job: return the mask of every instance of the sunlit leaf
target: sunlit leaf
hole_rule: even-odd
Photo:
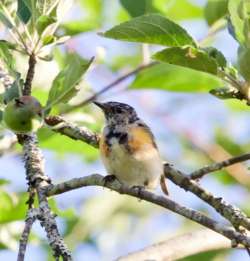
[[[227,11],[228,0],[208,0],[208,1],[205,7],[204,12],[207,23],[210,25],[212,24],[226,15],[228,10]]]
[[[5,14],[3,11],[3,10],[0,9],[0,21],[7,27],[11,29],[12,28],[15,26],[12,22]]]
[[[91,61],[86,61],[76,54],[75,55],[71,57],[71,59],[68,63],[67,67],[62,70],[56,77],[53,82],[50,90],[46,107],[48,109],[57,104],[61,102],[66,102],[70,100],[77,92],[78,91],[76,87],[76,86],[80,81],[83,75],[87,70],[92,62],[93,59],[89,60]]]
[[[129,21],[116,26],[109,30],[104,33],[103,36],[114,39],[126,41],[147,43],[163,45],[170,46],[176,46],[191,45],[195,46],[195,43],[191,36],[181,27],[172,21],[160,15],[156,14],[150,14],[137,17]]]
[[[207,91],[211,89],[219,87],[223,85],[222,81],[218,78],[212,75],[203,72],[197,71],[179,66],[167,64],[159,64],[147,69],[137,75],[135,79],[131,85],[131,88],[136,89],[140,89],[151,88],[170,91],[185,92],[200,92]]]
[[[186,0],[154,0],[154,6],[163,13],[165,14],[165,16],[176,21],[177,20],[195,19],[204,17],[203,16],[203,10],[201,6],[195,5],[194,1]]]
[[[244,20],[240,13],[242,11],[244,2],[241,0],[228,0],[228,9],[230,16],[229,31],[232,35],[239,43],[244,44],[246,40],[244,33]]]
[[[154,59],[172,64],[178,65],[182,66],[201,71],[207,72],[213,74],[217,74],[217,64],[215,60],[216,59],[211,58],[205,51],[191,47],[183,47],[185,48],[177,47],[171,47],[157,53],[153,56]]]
[[[40,36],[42,33],[46,28],[47,27],[51,24],[56,22],[56,18],[55,18],[51,16],[50,16],[42,15],[44,16],[40,16],[37,21],[36,26],[37,30]]]

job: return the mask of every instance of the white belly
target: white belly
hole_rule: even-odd
[[[108,158],[102,155],[102,159],[107,170],[109,174],[115,175],[119,181],[126,184],[130,186],[144,186],[147,188],[152,189],[156,188],[159,182],[160,176],[163,172],[163,167],[161,159],[157,150],[151,146],[145,144],[145,148],[137,154],[129,155],[127,151],[119,144],[116,142],[112,144],[112,151],[110,153]]]

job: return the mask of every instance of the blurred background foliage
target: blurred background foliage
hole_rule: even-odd
[[[75,53],[84,60],[95,59],[84,79],[78,86],[78,94],[67,103],[61,103],[52,108],[51,114],[63,114],[66,119],[80,126],[85,126],[99,133],[103,125],[103,114],[91,104],[83,107],[77,105],[114,80],[147,60],[152,53],[161,50],[160,46],[116,41],[97,35],[116,25],[145,14],[158,13],[183,26],[192,37],[202,42],[204,47],[214,46],[224,54],[231,69],[237,65],[237,54],[238,42],[229,35],[226,23],[228,16],[228,0],[222,0],[88,0],[75,0],[71,9],[62,19],[53,40],[48,35],[43,39],[49,43],[44,50],[44,59],[38,62],[34,81],[33,94],[45,106],[49,90],[53,80],[60,70],[65,68]],[[188,173],[207,164],[249,151],[250,147],[249,133],[250,129],[248,107],[242,100],[220,100],[208,93],[209,90],[224,86],[225,82],[213,75],[174,64],[162,63],[144,71],[120,84],[108,92],[103,94],[100,100],[115,100],[131,104],[153,129],[163,158]],[[117,257],[151,244],[191,230],[200,229],[198,225],[150,204],[100,188],[85,188],[50,199],[50,204],[54,212],[58,214],[58,221],[65,240],[74,253],[74,260],[112,260]],[[1,127],[0,151],[1,155],[0,194],[0,259],[8,258],[15,260],[18,243],[27,207],[25,203],[27,199],[25,179],[20,146],[13,142],[13,133]],[[39,130],[38,137],[46,159],[46,171],[55,183],[74,177],[78,177],[94,173],[105,173],[99,158],[98,150],[78,141],[74,141],[53,132],[45,126]],[[215,194],[222,197],[245,210],[250,215],[249,199],[250,177],[247,164],[243,163],[209,175],[202,180],[202,185]],[[45,236],[39,226],[34,227],[27,253],[27,260],[53,260]],[[181,203],[208,213],[217,219],[221,218],[204,203],[170,183],[170,197]],[[188,261],[203,260],[247,260],[246,252],[239,250],[231,251],[215,251],[188,257],[182,260]],[[18,52],[8,53],[0,56],[13,61],[13,65],[24,79],[27,69],[27,57]],[[65,43],[52,49],[51,45],[66,35],[71,37]],[[6,28],[3,23],[0,28],[1,38],[9,40]],[[12,8],[13,2],[5,0],[1,2]],[[47,1],[48,7],[55,1]],[[9,141],[12,146],[5,146]]]

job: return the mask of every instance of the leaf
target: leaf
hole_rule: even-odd
[[[22,21],[26,24],[30,19],[32,15],[32,11],[31,2],[30,0],[18,0],[17,14],[18,16],[21,20]]]
[[[228,5],[228,10],[230,15],[229,20],[230,18],[229,22],[228,27],[229,25],[229,32],[239,43],[243,44],[247,41],[246,40],[244,33],[244,18],[241,13],[241,9],[244,9],[244,2],[241,0],[229,0]]]
[[[0,21],[7,27],[11,29],[12,28],[15,26],[4,13],[1,9],[0,11]]]
[[[80,81],[84,73],[86,72],[93,60],[87,61],[81,58],[79,55],[75,54],[76,55],[72,55],[70,60],[68,61],[68,65],[57,75],[52,84],[52,86],[49,92],[48,100],[46,106],[46,110],[50,109],[53,106],[61,102],[66,102],[70,100],[77,92],[76,86]]]
[[[227,11],[228,0],[209,0],[206,5],[204,11],[205,18],[208,24],[211,25],[223,17],[227,14],[228,10]]]
[[[12,49],[13,45],[10,43],[6,41],[2,40],[1,42],[0,40],[0,57],[1,59],[5,64],[9,72],[11,72],[13,70],[14,66],[14,61],[13,52],[9,52],[11,51],[8,49]]]
[[[152,0],[136,0],[138,1],[130,0],[120,0],[121,5],[125,8],[131,17],[135,17],[143,15],[148,13],[159,12],[156,8],[155,9],[152,3]]]
[[[47,128],[41,128],[38,132],[39,144],[40,144],[42,148],[48,149],[56,152],[59,156],[63,156],[70,153],[72,154],[76,154],[81,155],[84,159],[88,161],[92,161],[97,159],[99,154],[99,151],[91,146],[83,142],[70,139],[65,139],[63,136],[55,134],[53,131]]]
[[[109,30],[104,33],[103,36],[109,38],[126,41],[147,43],[163,45],[168,46],[177,46],[190,45],[194,46],[196,45],[194,41],[190,35],[181,27],[172,21],[158,14],[150,14],[134,18],[129,21],[116,26]]]
[[[56,18],[51,16],[50,16],[43,15],[39,17],[36,23],[36,26],[38,34],[41,35],[46,28],[51,24],[56,22]]]
[[[4,94],[4,103],[6,104],[15,98],[17,98],[21,96],[22,94],[23,81],[20,77],[22,76],[19,74],[17,74],[16,79],[12,84],[11,87],[6,90]]]
[[[130,87],[134,89],[141,89],[150,88],[162,90],[181,92],[206,92],[211,89],[223,86],[223,82],[218,78],[212,75],[180,66],[172,65],[163,63],[156,65],[144,70],[137,75],[135,79],[132,83]]]
[[[185,20],[192,19],[203,18],[203,9],[199,6],[194,4],[193,1],[187,0],[175,1],[177,0],[154,0],[154,5],[161,13],[165,13],[163,14],[170,19],[177,20]]]
[[[199,49],[198,49],[191,47],[183,47],[185,48],[177,47],[171,47],[157,53],[153,55],[154,59],[172,64],[178,65],[201,71],[207,72],[213,74],[217,75],[217,65],[215,59],[211,58],[207,53]]]
[[[250,52],[250,48],[246,48],[242,46],[241,45],[238,49],[238,58],[237,62],[238,66],[238,69],[241,74],[245,79],[246,81],[250,82],[250,68],[249,64]]]
[[[207,52],[210,57],[215,59],[217,63],[218,66],[222,68],[226,67],[227,66],[227,62],[226,59],[222,53],[223,52],[221,52],[217,49],[213,47],[206,47],[208,48],[203,48],[203,50]]]
[[[26,193],[18,195],[18,197],[13,197],[16,195],[12,195],[3,190],[0,190],[0,202],[1,200],[0,209],[0,224],[8,223],[9,222],[18,220],[22,220],[25,216],[26,209],[26,205],[25,202],[27,201],[27,197]]]

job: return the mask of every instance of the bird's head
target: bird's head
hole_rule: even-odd
[[[124,124],[128,124],[132,123],[138,119],[137,114],[134,108],[127,104],[118,102],[108,102],[102,103],[98,102],[94,102],[94,104],[101,108],[104,113],[107,124],[112,125]]]

